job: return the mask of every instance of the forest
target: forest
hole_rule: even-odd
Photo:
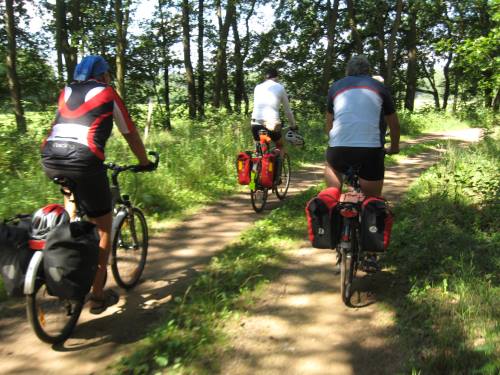
[[[414,111],[416,96],[424,93],[432,96],[434,108],[440,110],[484,107],[497,110],[500,102],[498,70],[499,35],[498,31],[499,3],[495,0],[395,0],[261,1],[196,1],[78,0],[36,1],[6,0],[2,5],[4,16],[1,26],[1,72],[0,102],[3,109],[15,114],[17,132],[27,131],[25,111],[42,110],[54,104],[59,88],[71,80],[75,64],[86,54],[102,55],[111,64],[117,90],[129,105],[147,104],[151,97],[155,104],[156,127],[169,130],[175,117],[203,119],[207,111],[248,112],[253,88],[264,67],[272,65],[281,70],[283,80],[299,111],[311,108],[323,109],[327,90],[332,81],[343,77],[345,63],[354,53],[369,56],[375,74],[383,76],[400,107],[410,111]],[[155,7],[149,19],[137,18],[144,7]],[[41,29],[34,32],[29,27],[35,17],[43,20]]]

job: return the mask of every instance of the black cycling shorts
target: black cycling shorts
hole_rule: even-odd
[[[75,170],[68,170],[43,167],[44,171],[47,176],[52,179],[55,177],[65,177],[71,179],[76,185],[74,193],[85,214],[90,218],[94,218],[99,217],[111,212],[111,193],[108,179],[105,167],[97,169],[93,169],[89,171]]]
[[[260,140],[259,133],[260,130],[267,130],[268,133],[270,137],[273,142],[278,142],[281,138],[281,131],[272,131],[268,130],[265,126],[261,125],[251,125],[251,128],[254,140],[258,142]]]
[[[360,178],[370,181],[374,181],[383,180],[385,171],[384,164],[384,148],[350,147],[328,147],[326,154],[326,160],[330,166],[332,168],[336,171],[345,174],[350,167],[357,169],[359,168],[358,173]]]

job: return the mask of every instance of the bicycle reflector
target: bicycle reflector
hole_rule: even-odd
[[[30,246],[32,249],[37,250],[41,247],[43,248],[45,240],[49,232],[54,228],[64,223],[69,223],[70,219],[69,215],[62,205],[58,204],[50,204],[37,210],[33,216],[30,229],[30,238],[31,236]]]
[[[342,208],[340,211],[340,213],[343,217],[350,218],[356,217],[358,214],[358,212],[356,208],[352,207],[347,207],[349,208]]]

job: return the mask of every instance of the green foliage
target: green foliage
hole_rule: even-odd
[[[417,112],[403,111],[398,113],[400,121],[401,133],[407,135],[416,135],[424,132],[437,131],[444,131],[464,128],[464,126],[471,126],[471,124],[459,119],[451,113],[439,111],[428,109],[423,109]]]
[[[48,63],[43,55],[40,54],[38,50],[31,48],[21,49],[20,47],[17,51],[17,73],[22,84],[21,90],[23,99],[27,109],[41,109],[45,110],[47,106],[51,105],[56,102],[58,89],[53,69]],[[10,100],[10,96],[8,87],[7,72],[5,64],[6,56],[4,50],[0,49],[0,107],[6,107]]]
[[[388,291],[387,303],[395,307],[400,334],[405,346],[404,354],[407,358],[408,369],[419,369],[426,374],[457,374],[466,373],[497,374],[500,368],[499,331],[500,291],[499,281],[500,259],[498,252],[500,245],[500,211],[498,205],[500,186],[499,160],[500,156],[499,138],[497,136],[467,150],[451,149],[441,163],[424,174],[412,188],[404,202],[397,208],[391,248],[386,262],[395,271],[393,285],[400,285],[401,290]]]

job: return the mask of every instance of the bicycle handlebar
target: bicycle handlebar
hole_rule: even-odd
[[[111,170],[115,173],[118,174],[124,171],[128,171],[129,170],[136,173],[139,172],[148,172],[156,170],[158,166],[159,162],[159,153],[155,151],[149,151],[148,154],[154,157],[154,161],[150,161],[149,165],[125,165],[121,166],[114,163],[113,162],[105,164],[106,168]]]

